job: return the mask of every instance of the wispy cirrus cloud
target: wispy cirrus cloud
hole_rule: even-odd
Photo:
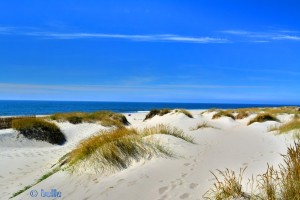
[[[258,32],[254,31],[238,30],[222,30],[224,31],[220,31],[220,32],[225,34],[248,39],[249,42],[268,42],[276,40],[285,40],[296,41],[300,41],[300,35],[298,31],[284,30],[272,31]]]
[[[103,33],[81,32],[59,32],[41,31],[37,31],[37,28],[24,29],[18,28],[0,27],[0,34],[11,35],[25,36],[32,37],[36,37],[46,39],[58,39],[62,40],[83,39],[114,39],[127,40],[139,42],[170,42],[193,43],[203,43],[201,44],[210,43],[226,43],[230,41],[225,38],[206,36],[191,36],[172,34],[111,34]]]
[[[145,35],[141,35],[119,34],[113,34],[91,33],[62,33],[40,32],[31,32],[33,33],[28,33],[28,35],[41,37],[53,39],[79,39],[98,38],[117,39],[121,39],[135,41],[148,41],[152,42],[159,41],[182,42],[189,43],[227,43],[228,41],[229,40],[223,38],[207,37],[199,37],[185,36],[173,34],[163,34]]]
[[[36,91],[43,91],[47,92],[52,91],[87,91],[91,92],[91,91],[95,92],[104,91],[123,91],[121,92],[128,91],[158,91],[179,90],[183,90],[192,89],[190,90],[199,89],[226,89],[228,88],[235,89],[268,88],[270,87],[268,86],[244,85],[213,85],[179,84],[172,84],[150,85],[144,85],[140,86],[134,85],[53,85],[31,84],[26,84],[4,83],[0,83],[0,91],[5,92],[9,91],[12,92],[16,92],[20,91],[23,93],[27,91],[33,92]]]

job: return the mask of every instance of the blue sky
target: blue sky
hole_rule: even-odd
[[[135,1],[57,0],[46,1],[32,0],[25,1],[11,0],[0,2],[0,99],[31,100],[69,100],[92,101],[134,101],[167,102],[202,102],[300,104],[300,1],[234,0],[188,1],[170,0]]]

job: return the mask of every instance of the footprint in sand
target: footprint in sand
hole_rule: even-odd
[[[190,165],[190,163],[186,163],[183,165],[188,166]]]
[[[191,183],[189,186],[190,189],[194,189],[200,184],[195,183]]]
[[[169,187],[168,186],[164,186],[164,187],[159,188],[159,194],[163,194],[166,190],[168,190]]]
[[[187,193],[185,193],[181,195],[180,198],[181,199],[185,199],[189,197],[191,195]]]

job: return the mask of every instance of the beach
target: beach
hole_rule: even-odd
[[[246,168],[243,177],[243,184],[246,186],[249,179],[265,172],[268,164],[277,167],[282,161],[281,154],[285,154],[288,146],[293,144],[294,140],[292,134],[277,134],[269,128],[290,121],[294,116],[290,114],[281,114],[276,117],[281,121],[270,121],[248,124],[257,114],[252,114],[242,119],[234,119],[225,116],[215,119],[211,119],[217,111],[205,112],[207,110],[188,110],[193,115],[193,119],[180,112],[171,112],[161,116],[155,116],[150,119],[144,120],[147,112],[128,113],[124,114],[130,124],[129,128],[141,129],[163,124],[180,129],[189,137],[193,138],[194,144],[179,138],[164,134],[157,134],[148,136],[170,150],[175,155],[171,157],[155,157],[134,162],[127,168],[110,174],[80,173],[71,173],[67,170],[61,170],[38,183],[12,199],[45,199],[42,194],[51,194],[47,199],[91,199],[114,200],[124,199],[133,200],[164,200],[185,199],[198,200],[203,199],[205,194],[213,185],[215,180],[212,172],[217,174],[217,170],[231,169],[237,172],[241,169]],[[50,171],[60,158],[73,149],[83,140],[103,130],[109,130],[109,127],[105,127],[98,123],[82,123],[74,125],[68,122],[55,122],[67,138],[67,142],[62,145],[55,145],[40,141],[30,140],[18,135],[17,131],[10,129],[0,130],[0,188],[1,194],[0,199],[8,199],[15,193],[28,185],[34,184],[41,176]],[[32,197],[32,190],[38,193],[36,197]],[[198,124],[207,125],[197,129]]]

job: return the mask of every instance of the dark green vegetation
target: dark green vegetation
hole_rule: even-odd
[[[24,136],[29,139],[33,139],[48,142],[52,144],[59,144],[59,145],[63,144],[66,140],[65,136],[64,135],[58,127],[53,123],[48,122],[42,119],[34,118],[26,118],[22,119],[16,119],[12,121],[12,128],[16,129],[17,130]]]
[[[112,126],[123,127],[121,126],[129,125],[129,123],[126,118],[123,114],[116,113],[108,111],[96,111],[98,112],[88,113],[82,112],[62,113],[58,113],[50,116],[50,119],[55,120],[59,122],[62,122],[67,121],[73,124],[78,124],[84,122],[94,123],[95,122],[99,122],[104,126],[108,126],[106,127]]]
[[[144,120],[144,121],[148,119],[150,119],[157,115],[158,116],[162,116],[166,114],[171,113],[173,110],[176,113],[182,113],[186,115],[187,117],[192,118],[193,118],[193,116],[189,111],[182,109],[176,109],[172,110],[165,108],[163,109],[155,109],[150,111],[146,116]]]
[[[259,114],[253,119],[249,121],[248,125],[249,125],[256,122],[263,123],[261,122],[272,121],[277,121],[277,122],[279,121],[276,117],[271,114],[267,113],[263,113]]]

